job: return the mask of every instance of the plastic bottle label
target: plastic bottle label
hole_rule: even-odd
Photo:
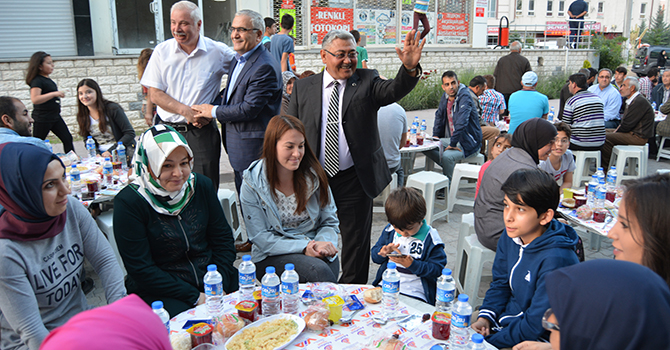
[[[262,297],[267,298],[272,298],[279,297],[279,285],[273,286],[271,286],[263,285],[261,291],[262,289]]]
[[[382,281],[382,289],[383,293],[398,293],[399,291],[400,282],[399,281],[393,282]]]
[[[239,276],[239,284],[246,285],[250,284],[254,284],[254,281],[256,277],[255,272],[251,273],[241,273],[240,271]]]
[[[436,297],[438,301],[443,302],[451,302],[455,299],[454,298],[455,289],[450,290],[446,290],[438,288],[437,290]]]
[[[80,181],[80,175],[78,174],[74,174],[70,173],[71,181]]]
[[[287,294],[297,294],[298,292],[298,282],[282,282],[281,285],[281,289],[282,293]]]
[[[218,283],[214,284],[204,284],[204,291],[207,296],[210,296],[223,295],[223,292],[222,283]]]
[[[470,314],[466,315],[461,315],[454,313],[452,316],[451,321],[453,326],[461,328],[466,328],[470,326],[471,315]]]

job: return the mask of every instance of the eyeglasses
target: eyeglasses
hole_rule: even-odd
[[[553,311],[550,307],[549,309],[547,309],[543,316],[542,321],[542,325],[545,330],[550,331],[560,331],[559,325],[557,324],[552,323],[547,320],[551,315],[554,315]]]
[[[555,143],[562,144],[562,145],[569,144],[570,142],[570,140],[568,139],[557,139],[553,142]]]
[[[255,28],[234,27],[230,27],[229,32],[232,33],[236,32],[236,31],[242,34],[243,34],[250,31],[259,31],[259,29]]]
[[[337,54],[332,53],[329,51],[324,49],[324,51],[331,55],[339,60],[341,60],[345,58],[345,56],[352,60],[356,59],[358,55],[358,52],[356,51],[351,51],[347,53],[342,52],[338,52]]]

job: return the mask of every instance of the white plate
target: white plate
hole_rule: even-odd
[[[275,350],[282,349],[289,344],[294,341],[296,337],[298,337],[304,329],[306,325],[305,321],[301,318],[297,316],[289,314],[279,314],[268,317],[262,319],[254,322],[248,325],[233,335],[225,344],[225,349],[227,350],[229,344],[245,330],[257,327],[267,322],[272,321],[278,319],[290,319],[296,322],[298,326],[297,332],[288,340],[286,342],[275,348]]]

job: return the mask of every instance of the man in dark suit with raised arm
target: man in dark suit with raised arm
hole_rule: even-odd
[[[278,64],[264,46],[260,44],[263,35],[264,21],[259,13],[249,10],[241,10],[235,15],[231,28],[231,37],[236,55],[230,66],[230,74],[226,88],[214,103],[220,105],[197,105],[192,108],[197,112],[195,117],[210,119],[215,115],[222,126],[222,140],[235,174],[235,184],[239,195],[242,182],[242,174],[254,160],[258,159],[261,154],[266,126],[271,118],[280,113],[281,95],[281,79]]]
[[[399,100],[413,89],[422,74],[419,61],[425,40],[420,41],[414,30],[409,33],[402,49],[395,48],[402,64],[395,79],[389,80],[381,79],[376,71],[356,68],[357,60],[356,43],[349,31],[333,30],[324,37],[320,55],[327,68],[321,73],[295,82],[287,114],[298,117],[305,125],[308,141],[326,171],[337,208],[342,236],[342,272],[341,283],[367,284],[370,258],[370,237],[372,221],[372,200],[387,186],[391,179],[377,130],[377,112],[379,108]]]

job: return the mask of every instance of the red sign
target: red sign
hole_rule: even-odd
[[[561,22],[553,21],[546,21],[545,35],[550,36],[566,36],[570,34],[569,24],[565,21]],[[581,34],[588,36],[590,31],[601,32],[601,23],[597,22],[595,23],[585,23],[584,28]]]
[[[485,9],[486,8],[481,7],[477,7],[475,10],[475,16],[478,17],[484,17]]]
[[[325,35],[331,30],[338,29],[349,31],[353,29],[353,9],[339,8],[333,8],[311,7],[311,22],[312,44],[321,44]],[[314,35],[318,36],[317,42],[314,42]]]
[[[469,24],[465,13],[442,13],[438,16],[437,25],[437,36],[453,36],[466,37],[468,36]]]
[[[284,9],[295,9],[294,2],[293,0],[282,0],[282,3],[281,8]]]

